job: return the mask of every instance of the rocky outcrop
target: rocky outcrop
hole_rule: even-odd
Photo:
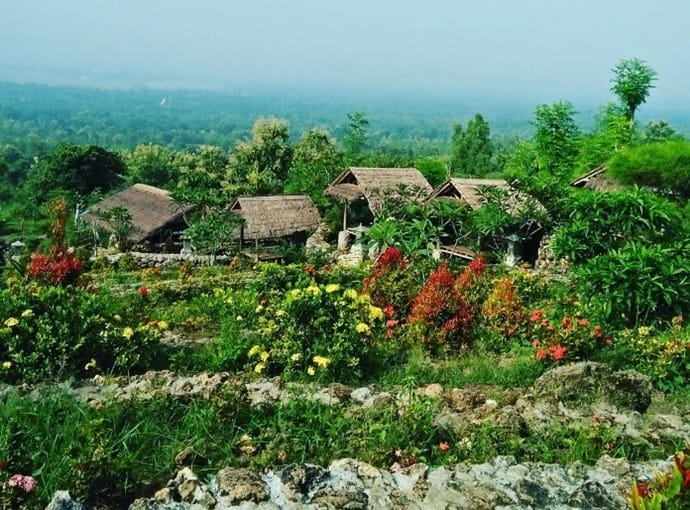
[[[625,493],[637,477],[650,475],[651,470],[668,468],[669,463],[661,462],[651,465],[632,465],[623,460],[605,456],[594,466],[574,465],[570,467],[539,463],[517,463],[513,457],[498,457],[487,463],[474,465],[460,464],[432,469],[422,463],[394,472],[390,472],[353,459],[341,459],[333,462],[328,468],[307,464],[289,464],[257,475],[245,469],[224,468],[208,485],[196,483],[193,489],[182,488],[193,475],[187,469],[184,475],[179,474],[167,485],[166,500],[158,497],[137,500],[129,510],[323,509],[375,510],[380,509],[528,509],[587,509],[614,510],[626,508]],[[184,494],[202,494],[202,498],[195,499]]]

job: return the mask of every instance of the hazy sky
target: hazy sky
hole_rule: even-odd
[[[543,103],[563,99],[601,103],[614,99],[609,92],[612,67],[622,58],[641,57],[657,70],[660,78],[649,102],[661,106],[686,105],[690,89],[690,0],[202,0],[0,0],[0,80],[19,69],[73,70],[86,76],[131,75],[139,83],[187,83],[251,87],[255,85],[325,89],[339,92],[358,89],[443,96],[469,94],[493,95],[509,99],[516,96]]]

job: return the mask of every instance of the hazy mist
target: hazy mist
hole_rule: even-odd
[[[254,0],[248,1],[226,0],[4,0],[0,44],[0,80],[67,82],[101,86],[147,85],[153,87],[219,87],[246,92],[254,87],[311,90],[339,93],[413,94],[430,97],[494,97],[503,101],[519,99],[534,103],[568,99],[575,103],[601,104],[610,101],[610,68],[623,58],[641,57],[658,71],[659,78],[648,107],[684,107],[690,88],[687,58],[690,53],[690,3],[686,0],[518,0],[339,0]]]

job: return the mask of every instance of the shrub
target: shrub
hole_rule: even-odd
[[[111,371],[124,372],[145,368],[152,357],[159,338],[159,329],[156,322],[140,324],[128,316],[126,303],[119,303],[103,291],[94,293],[81,288],[45,287],[28,287],[21,289],[6,289],[0,292],[0,309],[5,314],[0,325],[0,380],[11,383],[33,382],[43,379],[58,379],[89,376],[96,372]]]
[[[412,301],[418,290],[418,285],[416,281],[418,276],[418,266],[413,267],[398,248],[389,246],[378,258],[372,268],[370,273],[363,281],[363,292],[370,296],[373,304],[382,308],[392,309],[399,318],[407,316]]]
[[[687,258],[688,248],[687,243],[680,243],[670,246],[646,246],[638,242],[631,242],[619,249],[593,259],[576,272],[580,295],[589,296],[592,304],[600,308],[604,316],[614,325],[633,326],[641,324],[648,324],[654,321],[670,321],[673,316],[690,314],[690,263]]]
[[[322,375],[340,380],[355,380],[365,374],[370,375],[386,362],[395,350],[384,334],[386,321],[383,310],[371,304],[370,296],[359,294],[355,289],[344,289],[338,284],[318,285],[313,283],[306,287],[297,288],[270,296],[265,305],[259,305],[256,310],[259,320],[258,340],[248,353],[251,369],[257,373],[270,375],[283,374],[295,377]]]
[[[481,287],[486,266],[484,259],[478,258],[472,261],[458,276],[454,278],[446,263],[441,264],[429,277],[426,283],[414,301],[407,322],[412,325],[418,324],[422,329],[424,343],[433,350],[467,346],[470,342],[475,316],[481,305]]]

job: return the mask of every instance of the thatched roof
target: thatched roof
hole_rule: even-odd
[[[473,209],[480,209],[484,204],[485,200],[480,191],[481,187],[495,187],[507,193],[507,208],[508,212],[515,213],[530,201],[535,203],[540,210],[542,208],[541,204],[536,203],[536,200],[526,194],[514,189],[504,179],[487,179],[451,178],[436,188],[428,198],[430,200],[440,198],[446,198],[460,201]]]
[[[272,239],[290,236],[297,233],[315,230],[321,221],[320,215],[310,197],[306,195],[278,195],[270,196],[238,197],[231,206],[229,210],[242,216],[245,221],[243,229],[243,238],[247,240],[253,240]]]
[[[382,193],[388,193],[397,194],[402,187],[417,191],[421,198],[425,198],[432,190],[431,186],[417,168],[374,168],[350,167],[339,175],[325,191],[325,195],[341,198],[351,201],[363,196],[369,203],[370,208],[374,213],[380,207],[383,199]]]
[[[115,207],[123,207],[127,209],[130,215],[133,228],[130,238],[135,244],[156,234],[170,224],[181,222],[183,214],[189,211],[192,207],[182,207],[174,202],[168,191],[145,184],[135,184],[129,188],[113,195],[95,204],[82,216],[83,220],[112,233],[114,227],[107,221],[98,215]]]
[[[616,182],[608,176],[606,166],[602,165],[579,177],[571,183],[572,186],[577,187],[591,189],[597,191],[614,191],[622,189],[624,187]]]

